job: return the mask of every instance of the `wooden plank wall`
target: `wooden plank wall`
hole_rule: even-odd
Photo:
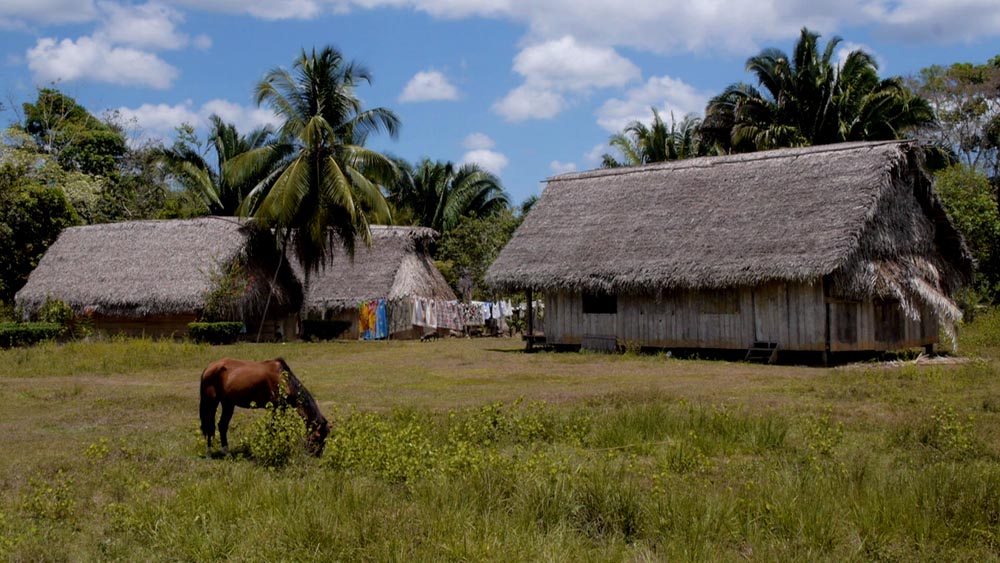
[[[877,339],[878,329],[877,324],[882,316],[876,314],[877,305],[874,301],[854,302],[838,300],[831,300],[831,352],[850,351],[868,351],[872,350],[885,351],[924,346],[938,342],[938,325],[933,311],[927,306],[920,310],[921,319],[917,320],[911,319],[901,311],[898,311],[899,326],[884,332],[897,337]],[[890,305],[899,308],[898,304],[894,303]],[[853,326],[844,326],[849,322]]]
[[[617,315],[584,315],[582,308],[582,299],[579,293],[561,292],[545,294],[546,340],[552,344],[580,345],[584,337],[615,337],[620,345],[671,348],[696,348],[747,349],[753,341],[777,342],[783,350],[825,351],[826,323],[826,302],[821,284],[798,284],[773,283],[756,287],[717,291],[684,290],[666,293],[661,296],[619,296]],[[831,351],[889,350],[919,346],[937,341],[937,325],[930,311],[924,311],[925,321],[911,321],[903,315],[899,341],[880,342],[875,339],[875,304],[871,302],[845,304],[831,300]],[[838,320],[852,320],[856,342],[838,341],[838,334],[850,333],[850,328],[838,325]],[[845,314],[837,308],[856,307],[854,314]]]

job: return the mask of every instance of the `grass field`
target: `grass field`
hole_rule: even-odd
[[[520,341],[499,339],[410,342],[210,346],[142,340],[79,343],[0,351],[0,557],[12,561],[168,560],[201,561],[423,561],[896,560],[973,561],[1000,560],[1000,314],[992,312],[961,331],[962,353],[979,359],[956,365],[868,364],[830,369],[671,359],[664,356],[520,353]],[[333,428],[322,459],[297,454],[269,463],[260,447],[274,447],[274,420],[262,411],[237,411],[230,434],[237,455],[206,459],[197,421],[197,381],[203,366],[222,356],[262,359],[282,355],[319,401]]]

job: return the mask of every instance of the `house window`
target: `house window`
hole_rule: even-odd
[[[835,304],[836,337],[838,342],[849,344],[856,344],[858,340],[858,332],[857,328],[858,318],[858,303],[843,302]]]
[[[879,342],[896,342],[903,341],[904,327],[902,311],[898,302],[888,300],[886,301],[875,301],[874,305],[875,321],[875,339]]]
[[[740,313],[740,296],[738,291],[734,289],[722,289],[716,290],[701,291],[697,293],[697,297],[701,314],[726,314],[728,315]]]
[[[602,293],[583,293],[582,298],[582,306],[584,314],[617,314],[617,295]]]

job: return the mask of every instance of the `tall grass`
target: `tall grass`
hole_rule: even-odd
[[[993,560],[1000,549],[1000,393],[995,360],[948,366],[820,370],[672,360],[510,354],[490,343],[448,342],[389,346],[313,345],[213,347],[133,339],[0,352],[0,519],[0,555],[6,560],[493,561]],[[319,460],[278,447],[289,426],[263,411],[237,413],[231,432],[237,455],[206,459],[197,427],[197,372],[217,356],[294,357],[332,425],[325,453]],[[641,381],[627,390],[569,395],[572,374],[596,387]],[[473,400],[519,382],[536,392],[522,400]],[[483,375],[505,358],[516,365],[517,379]],[[976,336],[976,325],[964,331],[990,359],[1000,343]],[[455,372],[450,378],[428,359],[444,351],[455,357],[440,365]]]

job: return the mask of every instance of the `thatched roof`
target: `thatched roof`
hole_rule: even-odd
[[[541,198],[488,271],[487,282],[500,289],[566,289],[614,292],[658,292],[675,288],[714,288],[755,285],[771,281],[820,282],[825,275],[835,274],[842,287],[857,294],[896,294],[901,286],[912,294],[932,288],[938,296],[947,295],[971,275],[972,260],[919,165],[919,146],[906,142],[844,144],[690,160],[639,167],[574,173],[551,178]]]
[[[392,226],[371,226],[372,244],[370,248],[359,242],[356,247],[353,261],[335,240],[324,269],[310,274],[304,306],[307,311],[319,312],[355,307],[361,302],[377,298],[396,299],[406,297],[418,297],[443,300],[455,300],[456,296],[430,258],[429,251],[437,233],[429,228]],[[296,272],[302,279],[302,272],[296,263]]]
[[[247,263],[246,275],[255,274],[246,293],[266,296],[269,276],[277,265],[277,254],[263,233],[253,233],[238,219],[226,217],[208,217],[190,220],[139,221],[93,225],[66,229],[49,249],[16,297],[16,302],[30,313],[51,297],[64,301],[78,311],[89,309],[99,314],[137,317],[156,314],[197,313],[205,304],[206,298],[217,282],[222,268],[240,257]],[[289,271],[280,281],[273,307],[285,304],[296,310],[301,299],[301,290]]]

